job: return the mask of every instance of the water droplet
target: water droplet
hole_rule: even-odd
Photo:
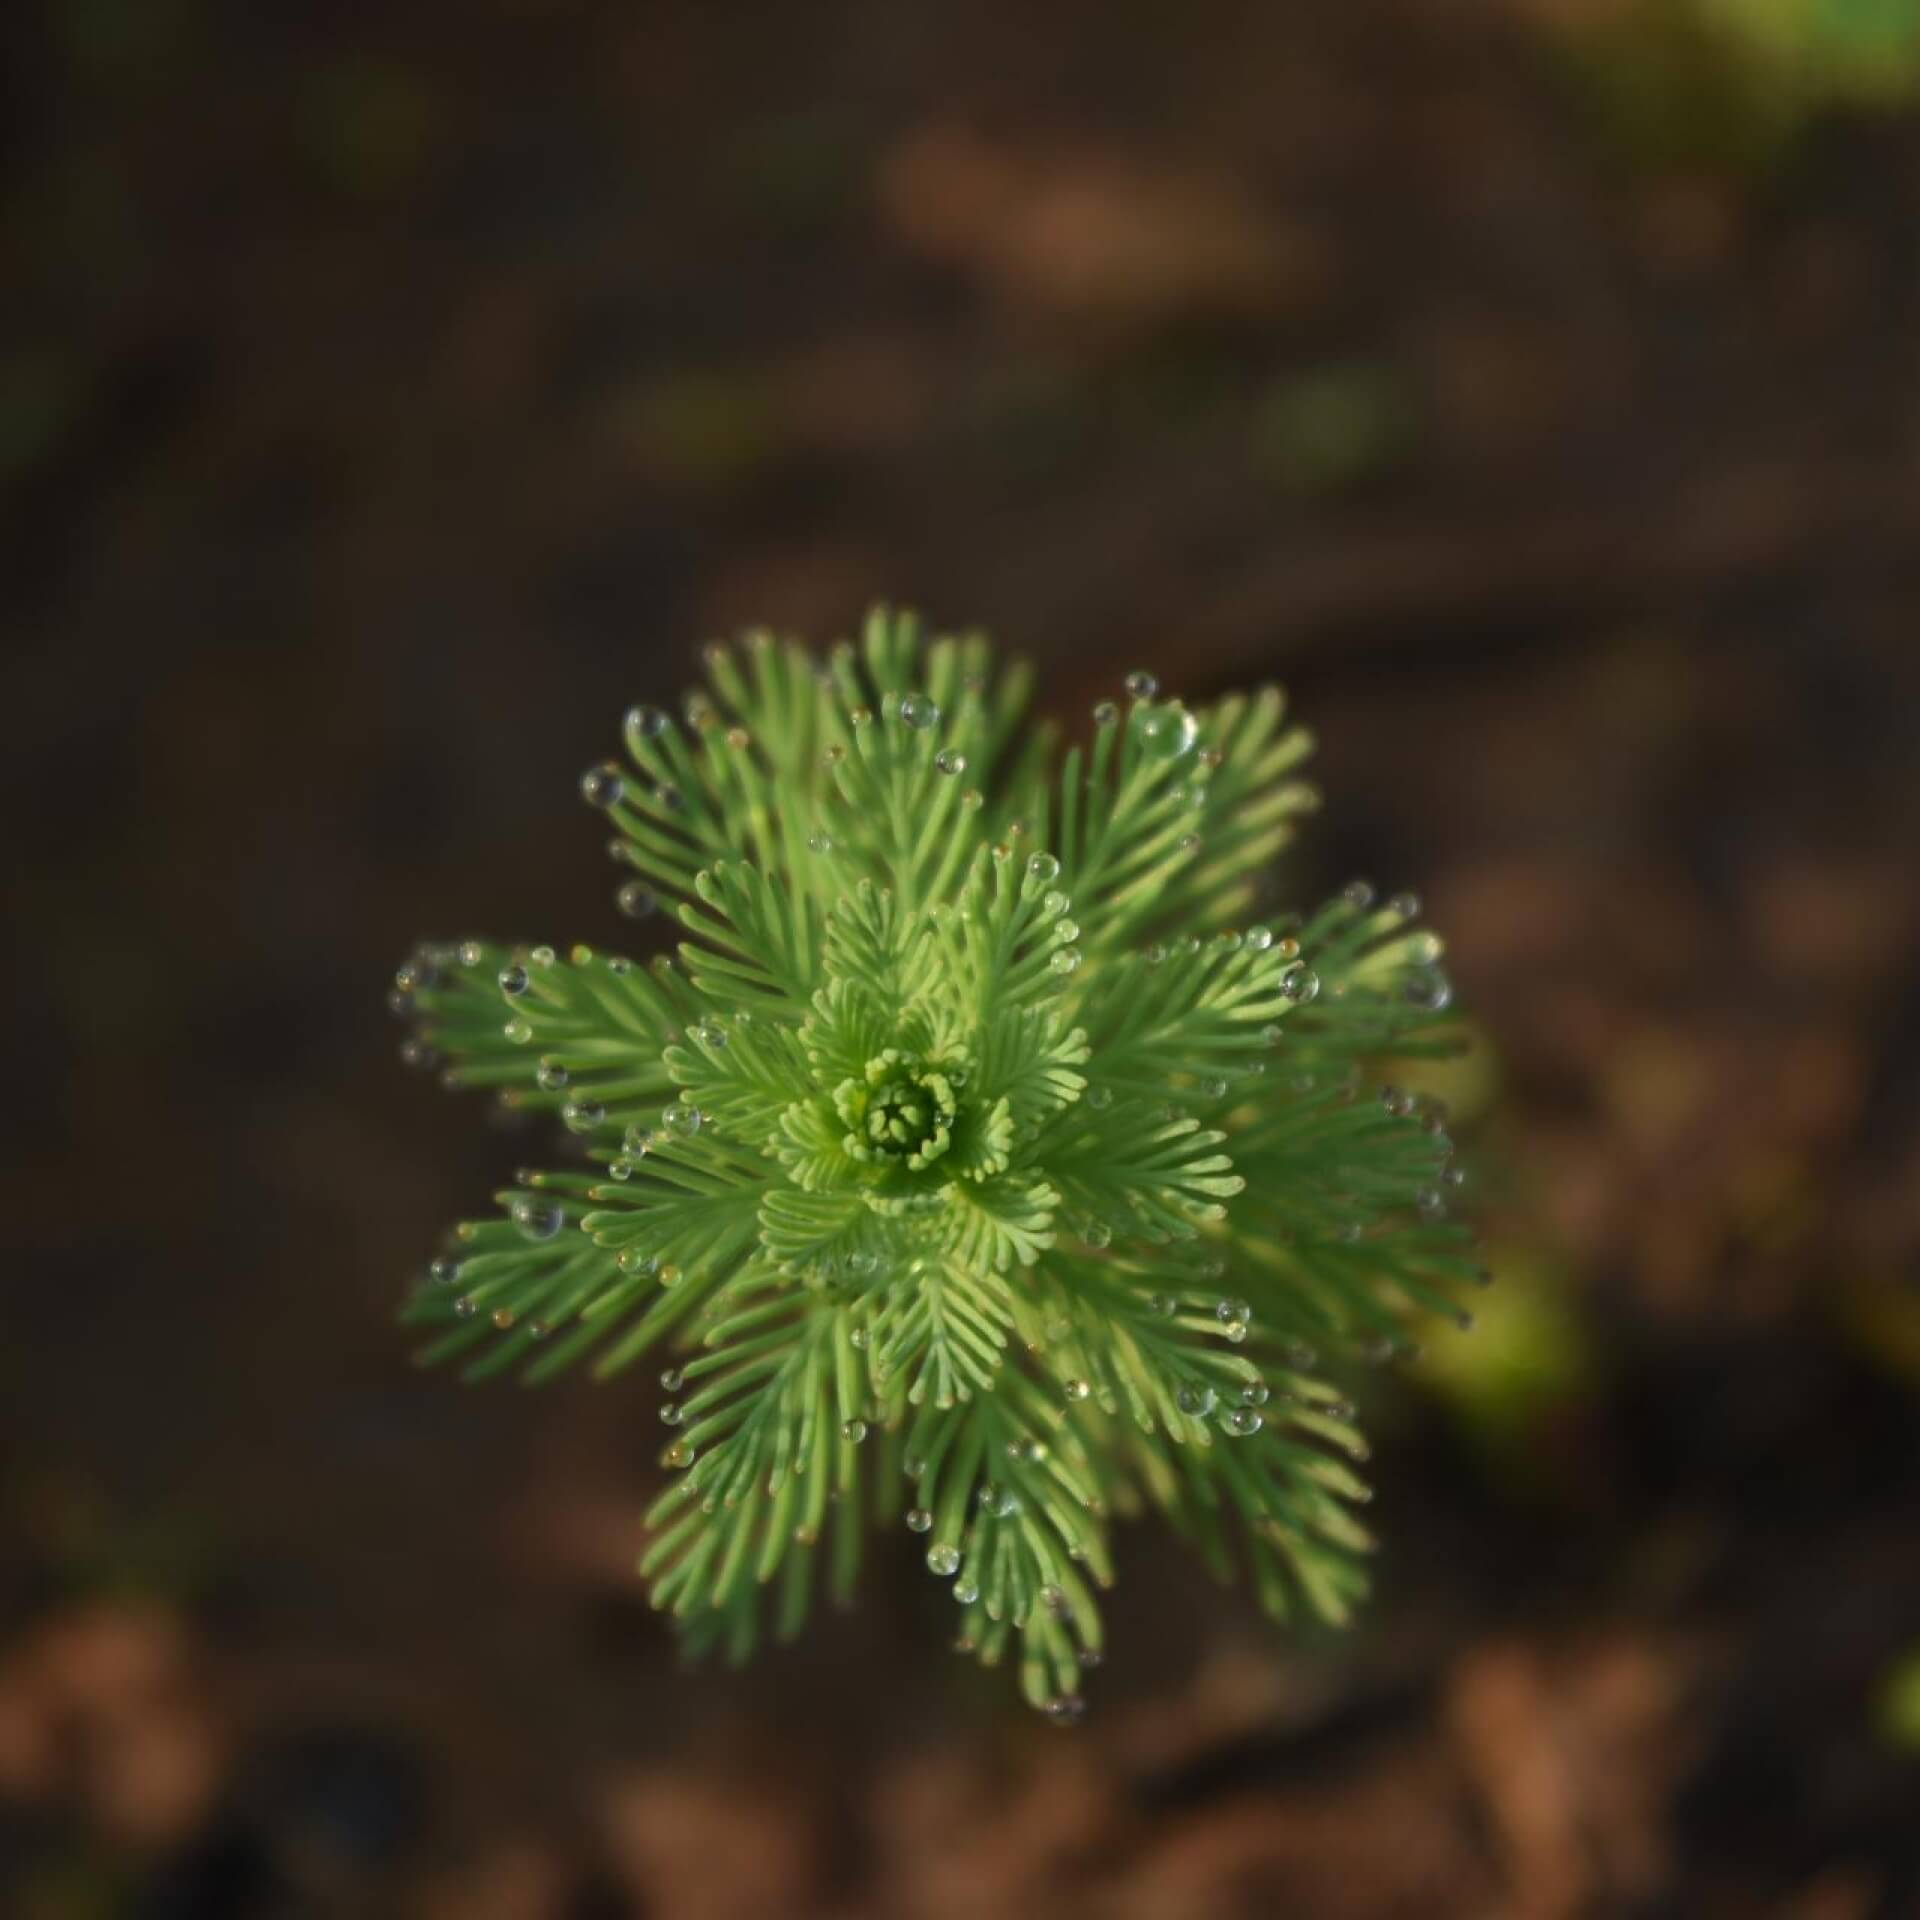
[[[857,1350],[865,1350],[870,1346],[871,1330],[864,1326],[859,1326],[850,1330],[848,1336],[849,1344]]]
[[[941,774],[955,777],[965,772],[968,764],[965,754],[950,748],[939,750],[935,757],[934,765]]]
[[[1225,1097],[1229,1091],[1227,1079],[1217,1076],[1212,1076],[1202,1080],[1199,1084],[1201,1093],[1208,1099],[1217,1100]]]
[[[582,799],[590,806],[599,809],[611,808],[621,800],[624,794],[624,784],[617,770],[608,763],[588,769],[580,778],[579,788]]]
[[[1088,1087],[1085,1091],[1084,1097],[1089,1107],[1097,1111],[1110,1107],[1114,1096],[1111,1088],[1096,1084]]]
[[[1153,1295],[1150,1304],[1153,1311],[1162,1317],[1173,1318],[1179,1311],[1179,1302],[1173,1294],[1163,1292]]]
[[[1421,910],[1421,901],[1418,895],[1411,891],[1402,891],[1392,896],[1386,903],[1386,911],[1400,920],[1410,920],[1418,917]]]
[[[1146,670],[1136,670],[1126,676],[1123,684],[1126,692],[1132,699],[1142,702],[1153,701],[1159,692],[1158,678]]]
[[[526,968],[517,962],[501,969],[497,977],[500,990],[509,997],[518,997],[528,990],[530,979]]]
[[[1221,1424],[1228,1433],[1237,1437],[1247,1437],[1259,1431],[1263,1424],[1263,1415],[1253,1407],[1244,1405],[1232,1409],[1225,1416]]]
[[[1195,1417],[1204,1417],[1213,1411],[1217,1397],[1211,1386],[1188,1384],[1179,1388],[1176,1394],[1176,1404],[1182,1413]]]
[[[1078,949],[1069,946],[1057,949],[1051,956],[1049,963],[1051,970],[1063,976],[1070,974],[1080,966],[1083,957]]]
[[[569,1080],[568,1070],[556,1061],[542,1060],[538,1065],[535,1072],[536,1083],[543,1091],[556,1092],[566,1087]]]
[[[1091,1385],[1083,1378],[1074,1378],[1065,1382],[1063,1391],[1068,1402],[1077,1404],[1086,1401],[1091,1395]]]
[[[1419,1214],[1427,1220],[1439,1220],[1446,1215],[1446,1197],[1438,1187],[1429,1187],[1420,1190],[1415,1197],[1415,1207]]]
[[[961,803],[963,811],[978,812],[984,804],[984,797],[980,790],[971,788],[962,792]]]
[[[1099,1668],[1103,1661],[1103,1655],[1100,1649],[1093,1647],[1087,1647],[1080,1650],[1077,1657],[1078,1665],[1084,1670],[1090,1671]]]
[[[399,1050],[401,1060],[407,1067],[426,1072],[438,1066],[443,1057],[439,1049],[426,1040],[416,1036],[404,1041]]]
[[[957,1572],[961,1563],[961,1553],[957,1547],[946,1543],[936,1543],[928,1548],[925,1557],[927,1566],[937,1577],[948,1577]]]
[[[680,1268],[676,1263],[669,1262],[659,1265],[657,1277],[661,1287],[671,1289],[683,1275]]]
[[[705,1117],[697,1106],[681,1102],[673,1102],[663,1109],[661,1117],[663,1124],[671,1131],[683,1137],[695,1136],[702,1127]]]
[[[869,1431],[867,1423],[863,1419],[855,1418],[842,1423],[841,1438],[850,1444],[857,1445],[865,1440]]]
[[[955,1601],[962,1606],[971,1606],[979,1597],[978,1583],[970,1578],[964,1577],[956,1582],[952,1590]]]
[[[1375,890],[1371,883],[1362,879],[1355,879],[1342,888],[1341,897],[1345,904],[1359,911],[1365,911],[1371,907],[1375,898]]]
[[[1181,758],[1193,748],[1198,736],[1198,721],[1184,706],[1175,704],[1153,711],[1143,716],[1139,724],[1141,734],[1157,757],[1168,760]],[[1181,793],[1179,802],[1196,808],[1205,806],[1205,791],[1196,787],[1191,794]]]
[[[909,693],[900,698],[897,709],[900,719],[911,728],[922,731],[932,728],[939,720],[939,709],[933,698],[921,693]]]
[[[669,1427],[677,1427],[682,1424],[684,1417],[682,1409],[676,1404],[670,1402],[662,1405],[659,1410],[659,1417],[662,1423]]]
[[[462,1265],[456,1260],[443,1256],[433,1260],[428,1266],[428,1279],[437,1286],[450,1286],[458,1282]]]
[[[979,1502],[984,1512],[994,1518],[1007,1518],[1016,1515],[1020,1509],[1020,1499],[1013,1490],[988,1481],[980,1487]]]
[[[464,1319],[472,1318],[478,1310],[478,1302],[470,1295],[464,1295],[454,1302],[454,1311],[457,1317]]]
[[[644,740],[656,739],[666,734],[673,725],[671,714],[656,706],[641,704],[630,708],[625,717],[625,727],[629,734]]]
[[[1079,939],[1081,930],[1078,924],[1070,918],[1061,918],[1054,923],[1051,936],[1056,944],[1068,944]]]
[[[1246,1320],[1251,1317],[1251,1307],[1245,1300],[1232,1298],[1222,1298],[1215,1306],[1215,1318],[1224,1323]]]
[[[653,798],[669,812],[678,813],[685,811],[688,803],[684,793],[676,784],[663,782],[654,789]]]
[[[1387,1085],[1380,1088],[1379,1101],[1384,1111],[1395,1117],[1407,1117],[1415,1111],[1415,1097],[1406,1090],[1394,1085]]]
[[[933,1524],[933,1514],[924,1508],[912,1508],[905,1514],[905,1523],[908,1529],[917,1534],[929,1532]],[[943,1571],[937,1567],[934,1571]]]
[[[1177,843],[1177,850],[1182,853],[1192,854],[1198,851],[1202,844],[1200,836],[1195,833],[1187,833],[1181,837]]]
[[[1103,728],[1115,724],[1119,717],[1119,707],[1110,700],[1103,700],[1096,704],[1092,711],[1095,724]]]
[[[682,1436],[677,1439],[665,1450],[664,1459],[668,1466],[677,1469],[684,1469],[691,1466],[697,1457],[695,1448]]]
[[[562,1120],[569,1130],[578,1133],[588,1133],[603,1124],[605,1119],[605,1107],[597,1101],[584,1100],[566,1103],[561,1110]]]
[[[565,1221],[564,1209],[551,1200],[523,1195],[515,1198],[509,1208],[509,1216],[524,1238],[533,1241],[547,1241],[558,1234]]]
[[[1255,1380],[1244,1383],[1239,1392],[1239,1400],[1244,1406],[1258,1407],[1265,1406],[1270,1398],[1270,1389],[1264,1381]]]
[[[1069,1727],[1076,1725],[1085,1717],[1085,1703],[1082,1697],[1076,1694],[1061,1694],[1053,1697],[1046,1702],[1044,1712],[1049,1721],[1058,1726]]]
[[[1029,857],[1027,868],[1030,877],[1047,886],[1059,876],[1060,864],[1056,857],[1046,852],[1036,852]]]
[[[1307,1004],[1317,996],[1321,983],[1316,972],[1301,962],[1293,962],[1285,969],[1278,982],[1279,990],[1286,999],[1296,1004]]]
[[[670,1367],[660,1373],[659,1382],[662,1389],[670,1393],[678,1392],[684,1383],[684,1373],[678,1368]]]
[[[659,905],[659,899],[655,890],[644,881],[634,880],[621,885],[616,894],[616,903],[620,912],[628,918],[643,919],[655,913]]]
[[[1069,1611],[1066,1595],[1058,1586],[1046,1585],[1039,1589],[1037,1597],[1040,1605],[1049,1615],[1057,1619],[1065,1618]]]
[[[657,1257],[646,1253],[638,1247],[622,1248],[616,1256],[615,1265],[622,1273],[647,1275],[653,1273],[657,1266]]]
[[[1449,1007],[1453,997],[1453,988],[1447,975],[1436,967],[1424,966],[1410,970],[1402,980],[1402,996],[1408,1003],[1425,1011],[1440,1012]]]
[[[1080,1237],[1085,1244],[1097,1250],[1102,1250],[1110,1246],[1113,1238],[1112,1229],[1104,1219],[1092,1218],[1085,1222],[1080,1230]]]

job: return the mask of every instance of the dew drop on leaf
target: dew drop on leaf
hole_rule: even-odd
[[[1422,966],[1409,971],[1402,983],[1402,996],[1408,1003],[1425,1011],[1436,1012],[1444,1011],[1451,1003],[1453,995],[1451,983],[1447,976],[1436,967]]]
[[[590,806],[599,809],[611,808],[621,800],[624,794],[624,784],[617,770],[608,764],[587,769],[580,778],[579,788],[582,799]]]
[[[539,1242],[549,1240],[556,1236],[564,1223],[565,1216],[562,1208],[550,1200],[521,1196],[512,1201],[509,1211],[513,1223],[527,1240]]]

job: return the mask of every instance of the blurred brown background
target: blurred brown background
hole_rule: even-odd
[[[1910,0],[1007,6],[244,5],[221,0],[25,0],[6,10],[0,508],[13,956],[0,1410],[0,1911],[32,1920],[1166,1917],[1893,1916],[1920,1913],[1920,1016],[1913,977],[1920,800],[1920,16]],[[1483,1044],[1450,1089],[1473,1129],[1494,1288],[1474,1336],[1437,1335],[1411,1378],[1373,1382],[1382,1592],[1351,1637],[1288,1643],[1146,1536],[1129,1540],[1093,1714],[1066,1736],[944,1649],[947,1607],[905,1541],[879,1544],[861,1608],[745,1674],[684,1674],[628,1571],[659,1438],[647,1387],[472,1391],[411,1371],[391,1311],[440,1230],[533,1148],[398,1068],[384,977],[419,933],[617,939],[610,869],[573,785],[631,702],[684,684],[697,642],[751,620],[830,638],[880,595],[991,628],[1044,663],[1049,704],[1071,717],[1140,664],[1190,698],[1279,675],[1321,735],[1328,805],[1290,880],[1305,897],[1361,872],[1425,892]]]

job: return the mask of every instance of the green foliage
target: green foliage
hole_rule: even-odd
[[[1628,152],[1649,163],[1760,173],[1778,166],[1807,128],[1833,112],[1888,112],[1909,109],[1920,94],[1920,0],[1630,0],[1627,5],[1566,10],[1555,26],[1601,112]]]
[[[746,1654],[766,1625],[791,1635],[820,1585],[845,1598],[870,1531],[904,1525],[959,1605],[961,1643],[990,1664],[1015,1658],[1027,1698],[1062,1720],[1078,1714],[1080,1670],[1099,1659],[1113,1520],[1157,1508],[1224,1573],[1241,1561],[1272,1614],[1342,1619],[1363,1589],[1358,1435],[1329,1367],[1403,1350],[1408,1309],[1441,1309],[1478,1276],[1466,1231],[1446,1217],[1452,1151],[1436,1109],[1367,1077],[1379,1062],[1448,1050],[1450,992],[1414,903],[1355,887],[1305,919],[1258,916],[1266,875],[1315,793],[1297,774],[1310,745],[1272,689],[1191,712],[1140,674],[1095,711],[1091,740],[1057,755],[1051,729],[1024,724],[1029,677],[972,637],[925,642],[912,618],[879,613],[825,661],[765,636],[709,653],[710,685],[675,719],[644,706],[626,716],[627,765],[590,769],[581,791],[610,820],[629,913],[671,898],[689,938],[648,965],[590,951],[466,943],[424,949],[400,971],[395,1004],[419,1022],[411,1050],[458,1084],[557,1115],[581,1150],[571,1169],[523,1175],[490,1218],[465,1223],[408,1305],[429,1359],[542,1380],[583,1359],[604,1376],[659,1355],[671,1483],[653,1507],[643,1571],[692,1644]]]

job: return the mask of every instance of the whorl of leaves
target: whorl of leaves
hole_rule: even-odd
[[[542,1381],[585,1359],[603,1377],[658,1356],[669,1484],[653,1505],[641,1571],[691,1643],[745,1656],[766,1624],[796,1632],[819,1584],[849,1596],[868,1532],[902,1530],[957,1601],[959,1641],[990,1665],[1015,1654],[1026,1697],[1061,1720],[1078,1715],[1080,1673],[1099,1659],[1113,1520],[1156,1508],[1223,1573],[1241,1562],[1270,1613],[1342,1619],[1363,1590],[1362,1442],[1325,1362],[1398,1350],[1408,1308],[1441,1310],[1478,1277],[1467,1232],[1446,1217],[1451,1148],[1436,1112],[1374,1081],[1381,1062],[1450,1049],[1449,988],[1413,904],[1354,887],[1307,917],[1262,913],[1274,861],[1317,796],[1298,771],[1311,746],[1272,688],[1191,711],[1137,673],[1063,754],[1050,727],[1025,722],[1030,676],[973,636],[924,641],[913,618],[880,612],[825,659],[764,634],[708,653],[709,683],[676,718],[647,706],[626,715],[624,760],[588,770],[581,792],[612,824],[628,913],[671,902],[688,938],[654,959],[470,940],[423,948],[399,971],[394,1004],[418,1022],[410,1055],[518,1107],[549,1111],[577,1140],[568,1167],[520,1176],[490,1217],[463,1223],[407,1306],[430,1359]]]

